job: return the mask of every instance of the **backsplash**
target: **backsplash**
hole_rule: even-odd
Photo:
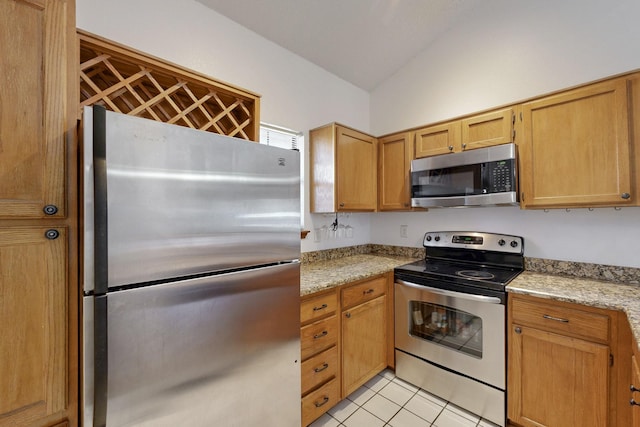
[[[616,266],[566,261],[525,257],[525,270],[538,273],[544,273],[567,276],[609,281],[634,285],[640,285],[640,268]]]
[[[393,246],[374,244],[366,244],[354,246],[309,252],[303,252],[301,255],[301,262],[313,262],[331,260],[355,255],[368,254],[376,254],[420,259],[425,256],[425,248],[420,248]]]
[[[547,259],[525,257],[525,270],[533,272],[584,278],[588,279],[609,281],[634,285],[640,285],[640,268],[605,265]],[[306,263],[330,260],[356,255],[367,254],[376,254],[420,259],[425,256],[425,248],[420,248],[384,245],[376,244],[367,244],[354,246],[302,253],[301,262]]]

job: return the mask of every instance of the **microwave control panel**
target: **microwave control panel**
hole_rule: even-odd
[[[484,165],[484,173],[486,186],[483,190],[483,193],[494,193],[514,191],[515,187],[514,183],[515,179],[514,173],[515,169],[514,165],[515,159],[508,159],[504,160],[489,162]]]

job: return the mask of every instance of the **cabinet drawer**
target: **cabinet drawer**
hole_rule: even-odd
[[[336,311],[338,306],[337,292],[331,292],[333,293],[326,294],[306,300],[301,303],[301,311],[300,315],[301,323],[303,324],[325,316]]]
[[[302,399],[302,425],[306,426],[318,418],[329,409],[337,404],[340,399],[339,388],[339,384],[337,380],[333,379],[324,386],[308,395]]]
[[[513,323],[517,323],[540,327],[548,331],[585,338],[590,341],[609,342],[609,316],[602,314],[585,311],[564,306],[533,302],[514,298],[512,301],[512,315]]]
[[[385,294],[386,293],[387,281],[386,276],[383,276],[346,288],[342,290],[342,305],[343,309],[357,305]]]
[[[334,346],[329,349],[324,351],[318,355],[314,356],[302,363],[301,367],[302,373],[302,393],[303,395],[314,388],[332,378],[337,376],[338,369],[337,367],[338,359],[337,346]]]
[[[333,315],[326,319],[315,322],[301,328],[301,358],[304,360],[317,353],[332,346],[337,343],[338,330],[337,315]]]

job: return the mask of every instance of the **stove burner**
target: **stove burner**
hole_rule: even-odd
[[[467,278],[478,279],[492,279],[496,276],[495,275],[491,273],[483,271],[471,270],[462,270],[456,272],[456,275]]]

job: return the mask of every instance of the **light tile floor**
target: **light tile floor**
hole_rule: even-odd
[[[437,397],[396,377],[393,371],[385,370],[350,395],[309,426],[312,427],[467,427],[496,427],[496,425]]]

